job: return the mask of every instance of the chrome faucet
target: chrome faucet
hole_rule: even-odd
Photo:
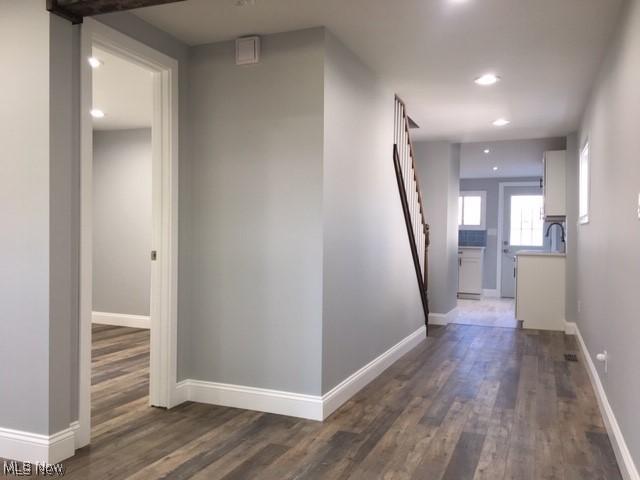
[[[549,238],[551,228],[555,225],[559,226],[561,230],[561,241],[566,244],[565,239],[565,230],[563,225],[559,222],[554,222],[548,225],[545,236]]]

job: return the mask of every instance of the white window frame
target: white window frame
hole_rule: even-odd
[[[458,230],[486,230],[486,191],[460,191],[459,194],[458,202],[460,202],[460,198],[470,196],[481,196],[481,221],[480,225],[468,225],[462,224],[458,225]],[[464,219],[464,209],[463,211],[463,221]]]
[[[580,150],[579,161],[578,197],[579,199],[578,205],[579,213],[579,224],[585,224],[589,223],[590,204],[591,164],[591,151],[588,137]],[[584,196],[586,204],[582,204],[583,193],[581,190],[583,182],[582,180],[583,174],[586,174],[586,195]],[[586,164],[586,172],[583,171]]]

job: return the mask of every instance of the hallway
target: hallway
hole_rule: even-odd
[[[432,337],[411,351],[323,423],[236,409],[189,403],[168,411],[148,407],[145,392],[148,375],[148,331],[114,327],[96,327],[94,338],[94,378],[93,443],[67,462],[66,478],[95,480],[107,478],[236,479],[338,478],[503,479],[616,479],[621,478],[580,353],[578,363],[564,361],[564,353],[577,353],[576,339],[557,333],[458,325],[431,328]]]
[[[457,307],[451,319],[451,323],[491,327],[514,328],[519,328],[519,322],[515,317],[515,300],[506,298],[484,298],[480,300],[464,299],[458,299],[457,303]]]

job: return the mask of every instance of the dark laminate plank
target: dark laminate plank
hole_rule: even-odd
[[[463,432],[458,441],[443,477],[444,480],[468,480],[473,479],[485,440],[485,435],[476,433]]]
[[[564,353],[578,351],[575,340],[557,332],[538,332],[459,325],[431,329],[432,336],[402,358],[322,423],[294,418],[188,402],[169,411],[148,407],[148,331],[94,325],[92,405],[92,446],[78,451],[76,456],[66,462],[66,478],[87,480],[118,479],[142,480],[157,479],[330,479],[491,479],[621,479],[581,354],[577,363],[565,363]]]
[[[289,448],[282,445],[272,444],[268,444],[257,453],[251,457],[222,478],[225,480],[244,480],[250,478],[254,478],[259,475],[262,471],[276,459],[284,454]]]

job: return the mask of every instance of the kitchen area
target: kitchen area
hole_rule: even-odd
[[[458,220],[458,306],[453,322],[517,328],[565,331],[565,289],[566,212],[565,189],[565,149],[545,150],[538,161],[542,164],[542,176],[534,177],[491,178],[460,180]]]

